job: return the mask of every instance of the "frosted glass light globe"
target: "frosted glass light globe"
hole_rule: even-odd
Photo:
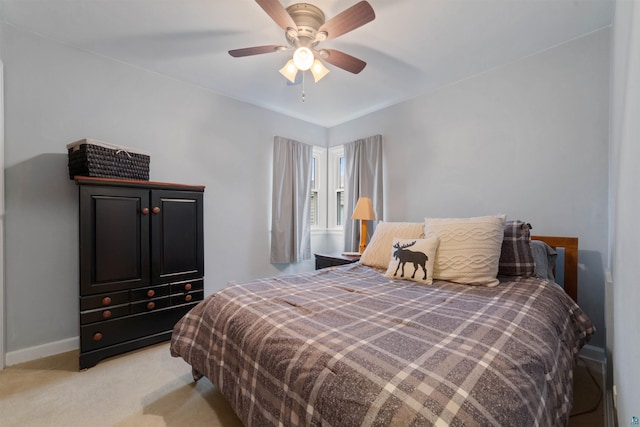
[[[312,65],[314,61],[314,56],[312,51],[308,48],[304,47],[300,47],[294,52],[293,59],[294,63],[299,70],[308,70]]]

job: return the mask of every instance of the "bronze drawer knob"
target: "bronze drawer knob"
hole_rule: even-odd
[[[153,297],[155,295],[155,291],[153,290],[148,290],[146,294],[149,297]]]
[[[106,318],[110,318],[112,314],[113,313],[109,310],[106,310],[102,312],[102,317],[106,319]]]
[[[150,211],[149,208],[146,207],[142,209],[142,214],[144,215],[148,215]]]
[[[186,295],[185,297],[185,301],[189,302],[190,301],[192,300],[192,296],[190,295]]]
[[[160,213],[160,208],[156,206],[157,207],[153,207],[152,211],[155,215],[156,214]]]
[[[112,300],[111,298],[107,296],[102,299],[102,305],[107,305],[111,304]]]
[[[99,332],[97,332],[93,335],[93,339],[94,341],[98,341],[102,340],[103,336],[103,334]]]
[[[150,302],[147,304],[147,308],[150,310],[154,308],[155,308],[155,304],[154,302]]]
[[[192,285],[189,283],[185,285],[184,288],[187,292],[188,291],[192,289]]]

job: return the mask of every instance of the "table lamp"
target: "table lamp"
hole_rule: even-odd
[[[371,198],[365,197],[360,197],[357,202],[352,215],[352,219],[359,220],[361,221],[361,228],[360,239],[359,252],[363,253],[366,247],[367,243],[367,220],[375,220],[375,215]]]

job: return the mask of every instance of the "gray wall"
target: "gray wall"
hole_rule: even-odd
[[[615,385],[617,392],[617,413],[620,426],[632,425],[632,416],[640,417],[640,364],[640,345],[638,330],[640,322],[640,287],[637,282],[640,272],[640,230],[637,226],[640,207],[639,191],[640,175],[639,163],[640,155],[640,55],[640,4],[636,1],[616,1],[613,41],[611,112],[611,201],[612,215],[611,252],[612,258],[611,265],[613,281],[607,292],[607,313],[608,387]]]
[[[270,189],[272,137],[276,134],[317,145],[336,145],[381,132],[385,146],[385,220],[421,220],[426,216],[462,216],[502,212],[532,222],[535,233],[578,236],[580,240],[580,303],[602,331],[603,262],[606,258],[607,200],[608,31],[602,31],[542,53],[329,130],[213,94],[193,86],[3,27],[2,32],[2,58],[5,64],[6,192],[6,260],[7,352],[77,336],[77,188],[67,177],[65,144],[87,136],[151,152],[151,180],[205,185],[206,293],[213,293],[227,282],[312,268],[310,262],[279,269],[269,264]],[[602,346],[602,335],[597,335],[591,344]],[[325,246],[336,240],[330,237],[318,244]]]
[[[2,50],[5,67],[6,142],[5,153],[6,199],[6,284],[7,352],[78,336],[78,215],[77,188],[67,175],[66,144],[86,137],[137,148],[151,153],[151,180],[205,185],[205,292],[210,294],[230,281],[279,274],[283,271],[312,269],[313,261],[278,269],[269,263],[269,248],[272,152],[273,136],[277,134],[312,144],[326,146],[326,129],[214,94],[198,87],[57,44],[4,25],[2,29]]]
[[[4,337],[5,323],[5,309],[4,262],[4,224],[5,220],[4,201],[4,172],[0,176],[0,369],[4,369],[6,359],[2,356],[5,354],[5,341]],[[4,71],[4,65],[0,59],[0,149],[0,164],[4,164],[4,79],[3,75]],[[1,46],[0,42],[0,58],[2,57]]]
[[[337,145],[363,136],[381,133],[384,139],[385,201],[385,220],[421,221],[425,216],[471,216],[505,212],[509,218],[529,221],[534,226],[533,234],[575,236],[579,238],[579,302],[598,329],[590,344],[604,348],[604,269],[607,263],[608,191],[608,115],[610,30],[606,29],[505,66],[464,80],[445,88],[330,129],[329,136],[330,145]]]

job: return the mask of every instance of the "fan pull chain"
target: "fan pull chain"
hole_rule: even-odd
[[[304,70],[302,73],[302,102],[305,102],[305,76],[306,72]]]

